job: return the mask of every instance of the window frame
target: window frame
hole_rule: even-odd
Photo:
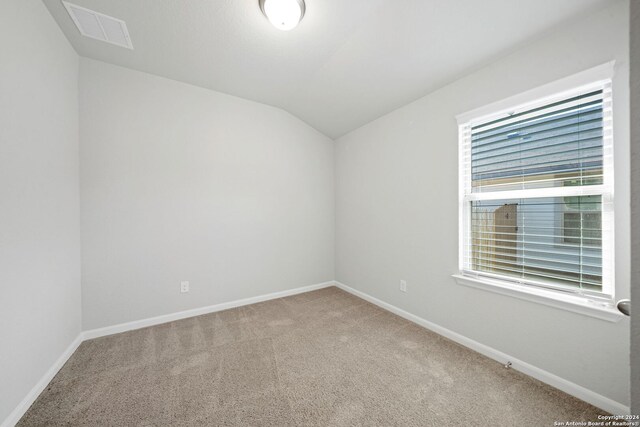
[[[572,309],[579,312],[590,311],[596,306],[596,317],[617,321],[619,313],[614,309],[615,293],[615,242],[614,197],[613,132],[612,94],[614,62],[612,61],[552,83],[457,116],[459,152],[459,251],[458,272],[454,276],[459,283],[494,291],[540,302],[546,302]],[[602,292],[546,284],[483,272],[474,272],[468,263],[471,247],[467,243],[471,225],[471,200],[511,199],[541,197],[566,197],[584,195],[597,195],[602,197]],[[603,119],[606,126],[603,130],[603,183],[597,185],[569,187],[532,188],[521,190],[494,191],[473,193],[471,189],[470,157],[469,142],[471,127],[504,117],[515,112],[520,112],[550,104],[570,97],[579,93],[600,88],[604,90]],[[564,211],[561,218],[564,224]]]

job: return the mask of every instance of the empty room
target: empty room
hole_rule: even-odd
[[[640,0],[1,0],[0,15],[0,426],[640,426],[640,316],[632,314],[640,299]]]

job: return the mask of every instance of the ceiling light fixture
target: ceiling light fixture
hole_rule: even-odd
[[[278,30],[288,31],[296,27],[303,17],[305,12],[305,4],[304,0],[258,0],[263,13]]]

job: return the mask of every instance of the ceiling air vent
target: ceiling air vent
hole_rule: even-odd
[[[63,1],[63,3],[73,21],[82,35],[88,37],[116,45],[122,47],[133,49],[130,37],[125,22],[119,19],[108,16],[101,13],[90,10],[80,6]]]

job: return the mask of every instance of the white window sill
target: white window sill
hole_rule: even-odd
[[[452,275],[458,284],[509,296],[557,308],[595,318],[612,322],[620,322],[625,316],[612,306],[595,301],[591,301],[579,296],[561,294],[557,292],[533,288],[525,288],[505,283],[487,278],[477,278],[457,274]]]

